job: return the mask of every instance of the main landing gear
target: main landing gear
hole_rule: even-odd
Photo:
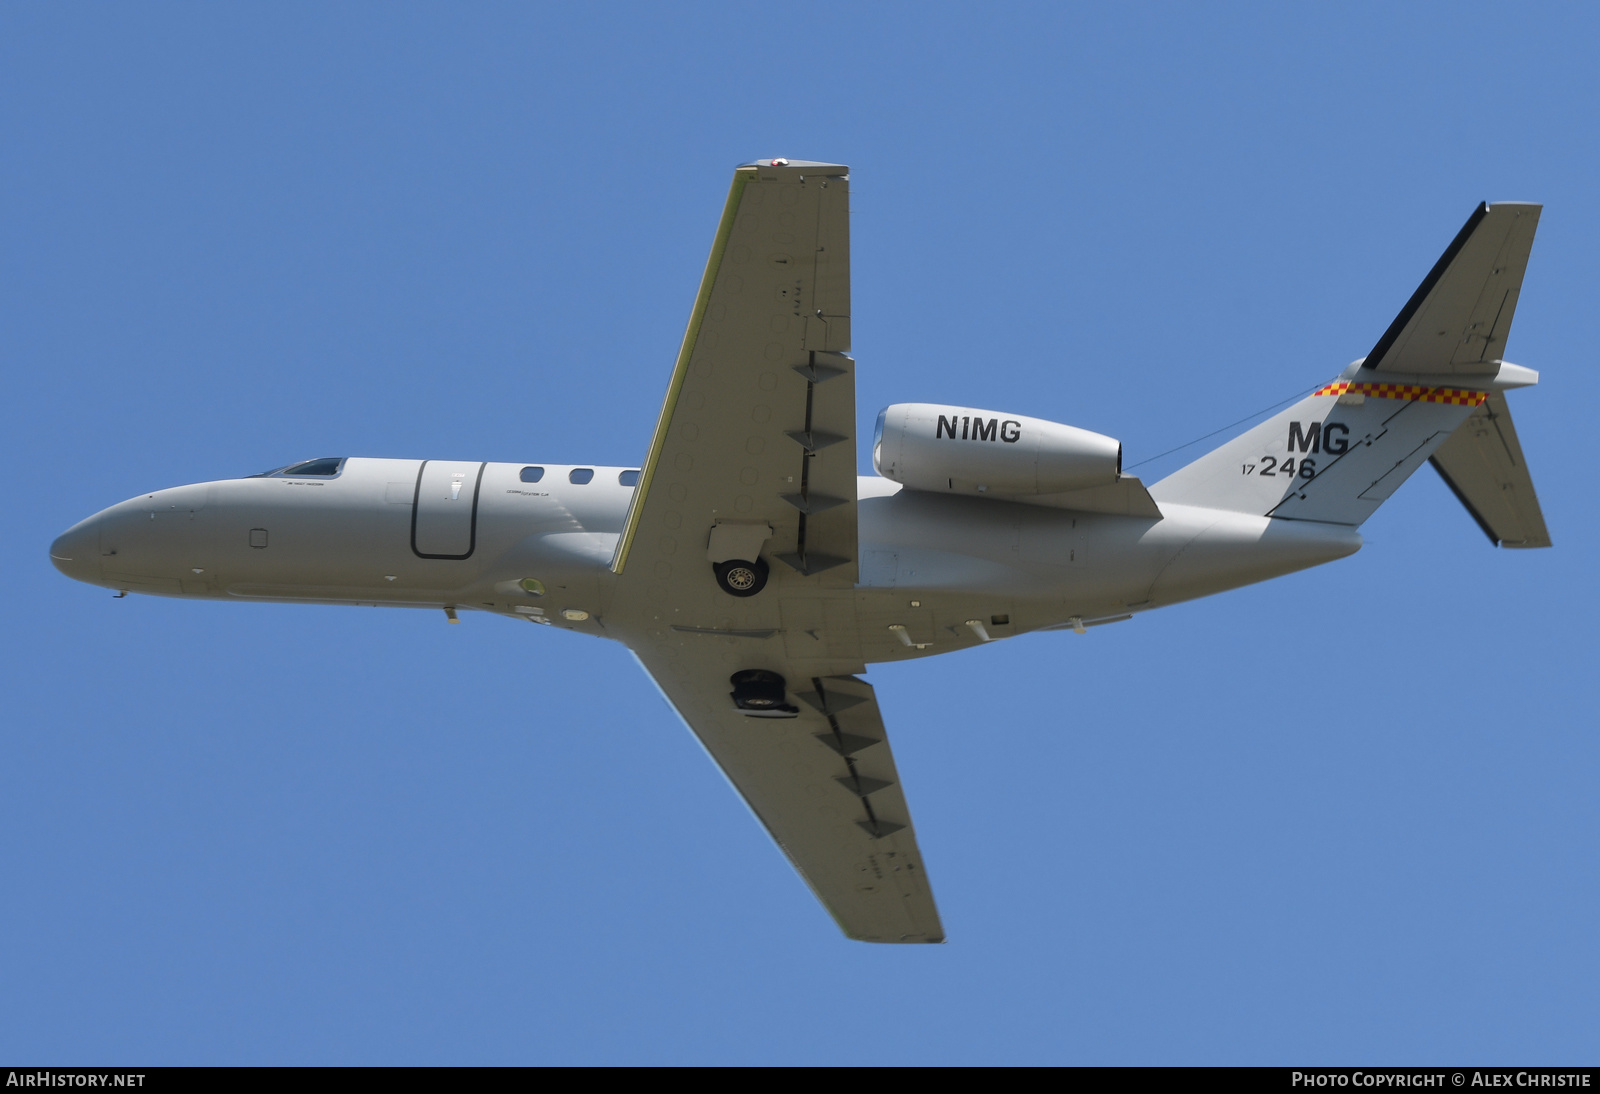
[[[769,568],[765,560],[759,559],[753,562],[735,559],[713,564],[717,582],[724,592],[737,597],[754,596],[764,588],[769,576]]]
[[[735,673],[729,678],[734,690],[730,693],[735,707],[749,715],[790,716],[798,713],[798,708],[787,702],[785,677],[771,670],[749,669]]]

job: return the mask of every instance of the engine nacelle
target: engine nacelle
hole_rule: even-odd
[[[919,490],[1010,496],[1057,494],[1117,482],[1121,467],[1121,444],[1113,438],[1070,426],[1024,416],[931,404],[908,403],[889,406],[878,417],[873,449],[874,468],[884,477]]]

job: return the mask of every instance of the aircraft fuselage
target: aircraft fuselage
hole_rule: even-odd
[[[638,615],[613,604],[612,557],[634,490],[630,468],[348,458],[334,476],[267,475],[182,486],[143,494],[107,509],[65,532],[52,547],[52,560],[68,577],[118,590],[176,597],[478,610],[623,640]],[[855,591],[865,661],[884,661],[929,655],[1033,630],[1111,619],[1266,579],[1350,554],[1361,546],[1358,532],[1342,525],[1279,520],[1168,503],[1160,519],[1085,513],[998,500],[920,493],[877,477],[859,479],[860,578]],[[775,588],[750,599],[727,598],[726,618],[676,622],[709,627],[781,623],[774,615],[781,592]],[[900,629],[872,625],[881,615]]]

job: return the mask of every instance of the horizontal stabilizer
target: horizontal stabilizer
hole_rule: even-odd
[[[1437,450],[1429,461],[1495,545],[1518,548],[1548,547],[1552,545],[1504,396],[1495,392]]]
[[[1362,370],[1440,376],[1493,373],[1493,363],[1502,358],[1542,206],[1524,203],[1481,204],[1365,359]]]

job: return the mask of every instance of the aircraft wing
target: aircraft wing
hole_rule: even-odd
[[[1493,373],[1493,363],[1502,358],[1542,206],[1523,203],[1481,204],[1365,359],[1363,370],[1440,375]]]
[[[854,676],[788,678],[797,714],[791,717],[752,716],[733,707],[723,641],[709,635],[683,635],[685,643],[637,643],[635,654],[848,938],[876,942],[941,942],[943,933],[873,688]]]
[[[772,528],[764,553],[799,575],[820,575],[819,586],[851,589],[857,580],[854,362],[845,355],[850,345],[848,169],[839,165],[780,161],[738,168],[613,563],[621,576],[687,561],[683,556],[706,551],[713,524]]]
[[[854,362],[846,355],[850,345],[848,171],[843,165],[767,160],[738,168],[612,566],[617,578],[604,625],[630,648],[842,928],[852,938],[882,942],[941,941],[942,933],[876,700],[865,682],[854,589],[858,572]],[[781,676],[787,710],[754,715],[734,706],[730,676],[753,668]],[[756,595],[735,597],[718,586],[711,563],[731,557],[770,565],[768,584]]]
[[[1432,456],[1430,462],[1496,546],[1523,548],[1550,547],[1551,542],[1504,395],[1493,392]]]

